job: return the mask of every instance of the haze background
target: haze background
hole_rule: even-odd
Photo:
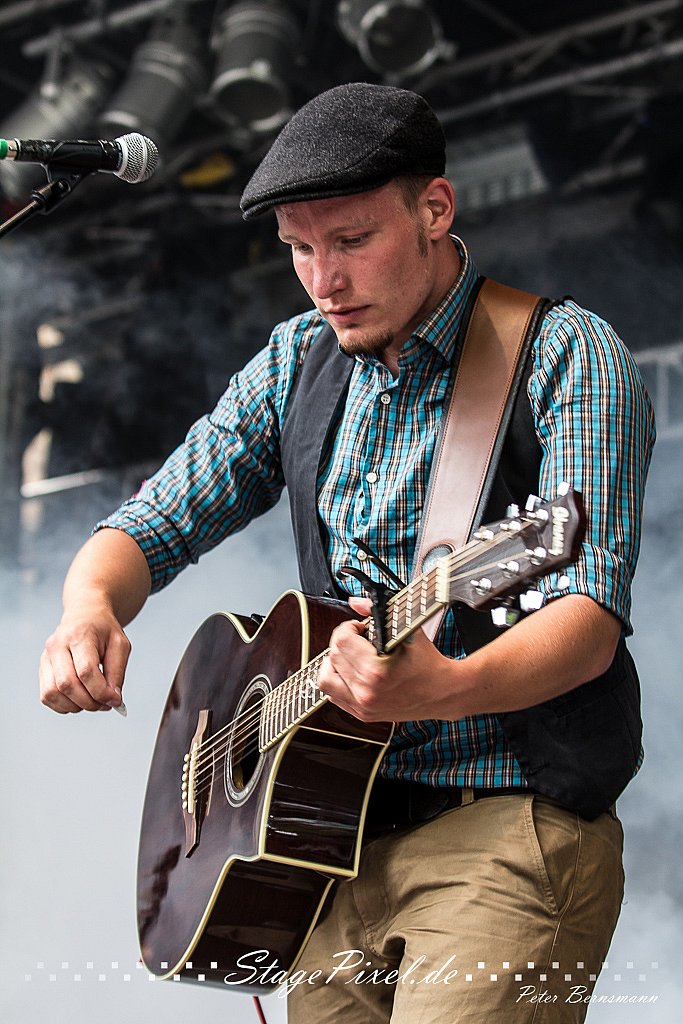
[[[102,485],[41,499],[42,525],[23,539],[19,565],[6,567],[1,585],[2,621],[0,628],[5,706],[2,728],[3,800],[0,963],[3,977],[0,1013],[8,1024],[147,1022],[156,1019],[175,1024],[189,1019],[240,1024],[257,1020],[249,998],[206,988],[153,982],[136,966],[135,869],[139,820],[151,751],[163,703],[182,651],[202,620],[217,609],[266,612],[281,592],[297,582],[286,503],[204,558],[149,604],[128,631],[134,647],[125,693],[129,714],[56,716],[38,704],[36,674],[42,643],[59,619],[61,581],[71,557],[98,518],[122,497],[115,480]],[[618,804],[626,835],[626,898],[610,955],[595,994],[639,993],[659,996],[650,1006],[593,1005],[589,1024],[677,1023],[683,995],[680,966],[683,932],[681,866],[681,720],[680,613],[682,480],[680,441],[663,439],[656,448],[648,488],[641,558],[634,588],[634,637],[630,644],[643,682],[646,758],[643,770]],[[569,293],[613,323],[634,352],[682,340],[681,254],[664,238],[637,219],[623,200],[589,199],[558,203],[540,202],[489,215],[485,221],[457,224],[482,270],[502,281],[551,294]],[[0,308],[30,306],[47,279],[57,301],[73,309],[89,300],[78,279],[49,278],[49,261],[35,243],[22,240],[4,249],[0,270]],[[211,316],[211,294],[203,297],[200,333],[212,332],[211,345],[235,348],[230,326]],[[683,421],[681,374],[674,374],[668,415]],[[271,996],[263,1005],[269,1023],[284,1019],[283,1002]],[[255,305],[241,314],[254,317],[254,348],[265,341]],[[657,380],[643,367],[654,396]],[[194,357],[189,333],[185,359]]]

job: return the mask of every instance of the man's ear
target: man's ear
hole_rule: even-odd
[[[455,196],[452,184],[446,178],[440,177],[432,180],[426,188],[422,198],[423,208],[425,212],[426,229],[431,240],[436,241],[448,233],[451,227],[455,214]]]

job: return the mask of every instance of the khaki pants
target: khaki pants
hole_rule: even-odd
[[[493,1020],[513,1024],[575,1024],[585,1019],[587,1002],[616,926],[623,892],[622,828],[615,814],[609,813],[590,823],[540,796],[519,794],[487,798],[459,807],[413,829],[375,839],[365,846],[357,879],[339,883],[292,976],[288,1005],[290,1024],[371,1024],[390,1021],[394,1024],[480,1024]]]

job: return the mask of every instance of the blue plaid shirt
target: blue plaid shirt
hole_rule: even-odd
[[[542,454],[538,494],[552,497],[564,479],[584,494],[588,524],[579,560],[563,572],[570,580],[561,593],[586,594],[616,614],[630,633],[630,588],[639,548],[642,496],[654,435],[653,410],[632,357],[607,323],[570,300],[552,309],[546,316],[534,348],[534,364],[527,388]],[[361,565],[352,537],[362,537],[401,578],[408,579],[440,420],[446,397],[457,331],[477,272],[461,240],[455,239],[462,261],[458,279],[429,317],[415,331],[401,353],[397,378],[373,357],[356,357],[342,421],[319,477],[318,508],[327,532],[329,561],[333,574],[346,562]],[[155,591],[161,589],[185,566],[275,504],[285,484],[279,457],[279,438],[294,380],[309,346],[316,342],[325,321],[313,310],[275,327],[268,345],[233,377],[215,409],[192,426],[185,441],[138,493],[99,525],[123,529],[137,541],[147,558]],[[438,785],[488,787],[526,784],[494,715],[478,715],[455,721],[425,720],[399,724],[380,771],[386,777],[407,778]],[[459,659],[464,653],[450,615],[439,646],[448,655]],[[543,580],[547,597],[559,596],[557,573]],[[349,578],[347,586],[360,593],[360,585]]]

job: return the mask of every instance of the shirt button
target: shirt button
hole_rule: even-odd
[[[365,551],[359,549],[357,555],[358,559],[361,561],[365,561],[368,557]]]
[[[382,403],[386,405],[391,403],[391,396],[387,393],[386,392],[381,394],[380,399]]]
[[[366,481],[370,483],[376,483],[378,478],[377,472],[371,471],[366,474]]]

